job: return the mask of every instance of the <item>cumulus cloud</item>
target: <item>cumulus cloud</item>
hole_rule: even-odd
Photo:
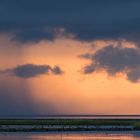
[[[55,28],[64,28],[68,32],[74,34],[77,39],[83,40],[106,39],[125,39],[137,41],[139,42],[140,34],[140,14],[139,16],[140,10],[140,0],[119,0],[115,1],[109,0],[103,1],[105,0],[87,0],[89,1],[83,0],[77,1],[73,0],[69,1],[61,0],[62,1],[50,0],[32,0],[28,1],[18,0],[2,0],[0,3],[0,33],[10,33],[14,34],[13,38],[22,41],[36,41],[44,39],[53,39],[55,36]]]
[[[47,73],[51,72],[54,74],[58,74],[56,75],[60,74],[59,75],[63,73],[63,72],[59,66],[55,66],[54,68],[48,65],[40,65],[30,64],[26,64],[24,65],[19,65],[16,67],[12,69],[8,69],[4,71],[1,71],[1,73],[8,73],[8,74],[16,76],[22,78],[30,78],[39,76],[45,74],[49,74]]]
[[[106,47],[101,49],[96,52],[97,53],[91,54],[86,54],[81,56],[84,58],[89,59],[91,60],[91,64],[84,67],[84,73],[87,74],[92,73],[96,71],[105,70],[108,74],[113,76],[114,75],[121,72],[122,73],[126,74],[126,75],[128,79],[129,80],[133,82],[138,82],[140,79],[140,50],[136,48],[125,48],[121,46],[113,47],[115,46],[108,46]]]

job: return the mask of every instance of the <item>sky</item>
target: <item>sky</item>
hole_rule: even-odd
[[[0,3],[0,116],[19,115],[77,115],[89,115],[130,114],[140,114],[140,101],[140,27],[140,0],[134,0],[68,0],[11,0],[1,0]]]

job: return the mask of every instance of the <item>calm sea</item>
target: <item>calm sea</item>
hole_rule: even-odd
[[[22,132],[24,133],[20,133],[14,132],[16,133],[0,133],[0,140],[140,140],[140,132],[81,132],[83,133],[79,132],[72,133],[70,132],[64,133],[59,132],[55,133],[29,133]]]

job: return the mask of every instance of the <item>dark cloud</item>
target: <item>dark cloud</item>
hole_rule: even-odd
[[[125,48],[121,46],[114,47],[112,46],[108,46],[104,48],[99,50],[96,53],[92,54],[88,54],[82,55],[83,58],[90,59],[92,63],[91,64],[84,67],[84,73],[92,73],[96,71],[104,70],[107,71],[108,74],[113,76],[114,75],[120,72],[126,74],[127,78],[131,81],[134,82],[138,82],[140,79],[140,50],[135,48]]]
[[[63,73],[63,71],[59,68],[61,67],[56,66],[50,70],[54,73],[54,74],[59,75]]]
[[[55,74],[59,74],[59,75],[63,73],[63,72],[59,66],[55,66],[53,69],[51,66],[47,65],[40,65],[30,64],[26,64],[24,65],[19,65],[16,67],[12,69],[8,69],[4,71],[1,71],[1,73],[8,73],[8,74],[23,78],[30,78],[39,76],[45,74],[49,74],[47,73],[51,72]]]
[[[101,0],[83,0],[77,1],[73,0],[69,1],[63,0],[60,1],[56,0],[29,0],[31,1],[23,0],[0,0],[0,33],[10,33],[14,34],[13,38],[22,41],[37,41],[43,39],[53,39],[55,36],[55,29],[63,28],[69,33],[73,33],[77,39],[83,40],[106,39],[123,39],[135,41],[139,42],[140,32],[140,1],[138,0],[105,0],[107,1]]]

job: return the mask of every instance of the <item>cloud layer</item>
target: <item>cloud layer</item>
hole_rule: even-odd
[[[140,50],[135,48],[124,48],[121,46],[113,47],[115,46],[108,46],[104,48],[99,50],[96,53],[92,54],[86,54],[81,56],[84,58],[89,59],[91,60],[91,64],[84,67],[84,73],[92,73],[96,71],[105,70],[108,74],[113,76],[114,75],[121,72],[122,73],[126,74],[127,78],[131,81],[134,82],[138,82],[140,79]]]
[[[3,73],[8,73],[8,74],[16,76],[22,78],[31,78],[39,76],[44,74],[48,74],[49,72],[53,72],[51,73],[59,75],[63,73],[63,72],[59,66],[55,66],[53,69],[51,66],[47,65],[40,65],[30,64],[26,64],[24,65],[19,65],[16,67],[12,69],[8,69],[2,72]]]
[[[77,1],[73,0],[69,1],[61,0],[62,1],[52,0],[29,0],[31,1],[15,0],[12,1],[8,0],[2,0],[0,3],[0,33],[13,33],[13,38],[22,41],[36,41],[44,39],[51,39],[55,38],[56,33],[56,29],[64,28],[66,32],[74,34],[77,39],[83,40],[106,39],[123,39],[137,41],[139,42],[140,32],[140,14],[139,16],[140,10],[140,0],[119,0],[115,1],[109,0],[103,1],[105,0],[90,0],[86,1],[86,0]]]

